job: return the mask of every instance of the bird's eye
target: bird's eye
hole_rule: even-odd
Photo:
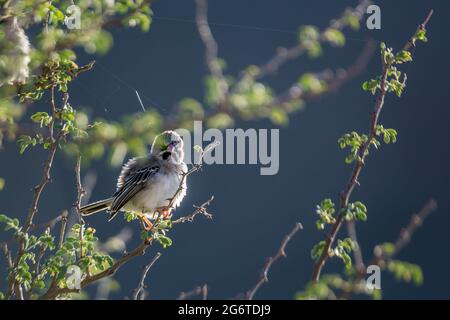
[[[171,154],[170,152],[164,152],[162,155],[162,159],[164,160],[168,160],[170,158]]]

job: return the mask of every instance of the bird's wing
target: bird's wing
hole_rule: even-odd
[[[111,205],[111,218],[133,197],[144,188],[147,182],[160,170],[160,166],[155,162],[150,162],[146,165],[138,167],[136,159],[131,159],[124,167],[118,181],[118,188],[113,197],[113,201]]]

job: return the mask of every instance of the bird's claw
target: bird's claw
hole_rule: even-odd
[[[146,231],[144,232],[148,232],[152,230],[154,226],[153,224],[145,215],[141,215],[141,219],[143,227],[143,229]],[[152,237],[151,236],[147,238],[147,241],[151,241],[152,239]]]

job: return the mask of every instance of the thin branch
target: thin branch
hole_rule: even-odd
[[[8,266],[8,268],[12,268],[13,266],[12,256],[11,252],[8,247],[7,243],[2,243],[3,252]]]
[[[64,210],[61,216],[61,224],[60,235],[58,245],[59,248],[62,248],[65,236],[66,226],[67,224],[68,214],[67,210]]]
[[[342,210],[348,207],[350,197],[355,187],[359,184],[358,180],[363,167],[364,167],[364,161],[371,143],[376,138],[378,121],[384,102],[387,91],[386,84],[389,67],[386,62],[383,61],[382,71],[379,92],[372,115],[368,135],[368,139],[361,146],[358,152],[358,158],[355,163],[351,177],[347,185],[340,195],[340,201],[339,214],[332,228],[325,241],[325,245],[321,255],[313,267],[312,282],[318,282],[323,267],[329,257],[331,247],[344,220],[345,210]],[[431,11],[423,23],[419,26],[419,30],[425,28],[426,22],[428,22],[433,11]],[[408,44],[404,48],[411,48]],[[413,43],[410,39],[408,43]]]
[[[149,271],[156,262],[161,256],[162,255],[159,251],[148,264],[144,267],[140,282],[139,283],[138,287],[134,290],[133,297],[134,300],[144,300],[145,296],[145,280]]]
[[[300,99],[307,101],[318,99],[326,94],[335,93],[346,83],[353,78],[356,77],[364,71],[375,50],[375,41],[368,41],[361,53],[356,60],[355,63],[346,69],[334,72],[327,70],[319,72],[314,75],[319,81],[325,82],[325,89],[317,92],[310,92],[305,90],[302,85],[296,82],[286,91],[276,97],[269,103],[268,107],[283,105],[292,101]]]
[[[24,300],[23,290],[22,285],[16,282],[14,285],[15,289],[16,297],[20,300]]]
[[[212,214],[208,213],[207,210],[208,207],[213,200],[215,196],[211,196],[211,198],[199,206],[194,205],[195,211],[190,214],[186,216],[181,217],[173,221],[172,220],[172,224],[176,224],[188,222],[192,222],[196,216],[200,214],[205,216],[206,218],[211,219],[212,219]]]
[[[424,30],[426,26],[430,20],[435,10],[431,9],[428,14],[424,21],[419,25],[417,31]],[[414,38],[410,38],[403,48],[403,50],[407,51],[408,50],[415,47],[415,43],[413,39]]]
[[[85,192],[85,191],[82,186],[81,181],[81,172],[80,174],[81,168],[80,170],[81,164],[81,156],[77,157],[77,162],[75,168],[76,183],[77,195],[77,199],[75,205],[76,211],[78,216],[78,220],[80,227],[79,233],[80,243],[80,252],[79,259],[83,258],[83,245],[84,221],[82,217],[80,208],[81,204],[81,201]]]
[[[276,54],[264,64],[259,67],[259,71],[256,77],[258,79],[277,72],[281,66],[287,62],[295,59],[307,52],[307,46],[303,43],[299,43],[291,48],[279,48]],[[319,41],[323,43],[326,39],[326,35],[325,32],[330,28],[341,30],[346,26],[338,21],[340,20],[332,20],[328,28],[323,31],[319,36]],[[360,20],[365,12],[366,9],[370,1],[362,0],[356,8],[352,9],[353,14]]]
[[[223,78],[222,70],[221,69],[217,62],[218,52],[218,46],[213,36],[209,25],[207,16],[208,10],[208,0],[196,0],[196,19],[195,19],[199,34],[202,41],[205,47],[206,51],[205,55],[206,63],[211,73],[216,77]]]
[[[434,199],[430,199],[421,210],[417,214],[413,214],[407,226],[401,229],[397,240],[394,245],[394,249],[388,253],[383,251],[382,247],[378,245],[374,249],[374,254],[369,264],[379,266],[392,259],[407,245],[408,245],[412,237],[431,213],[437,209],[437,203]],[[350,299],[361,280],[365,275],[365,269],[361,270],[358,270],[352,282],[352,286],[342,294],[342,299]]]
[[[97,180],[97,175],[95,171],[94,170],[90,170],[85,174],[84,175],[81,185],[84,192],[83,193],[82,201],[80,200],[80,206],[82,202],[90,202],[89,201],[90,199],[92,194],[92,190],[93,190],[96,184]],[[76,204],[72,209],[69,216],[68,224],[68,228],[71,229],[72,225],[80,221],[79,212],[77,212]]]
[[[301,223],[297,222],[294,227],[284,238],[277,252],[274,256],[268,258],[267,262],[264,266],[260,276],[256,285],[245,294],[245,298],[252,301],[256,293],[259,289],[264,283],[268,282],[268,276],[270,269],[275,262],[279,259],[286,256],[285,249],[287,245],[291,239],[298,231],[304,229]]]
[[[42,230],[49,229],[53,229],[63,218],[65,214],[67,217],[67,210],[64,210],[63,212],[54,218],[46,222],[37,224],[34,224],[31,226],[29,232],[34,231],[44,229]]]
[[[44,32],[47,33],[48,33],[49,29],[49,25],[51,21],[51,15],[52,11],[50,10],[48,10],[48,11],[43,24]],[[51,6],[52,1],[46,1],[48,2],[48,6]]]
[[[49,125],[49,137],[51,141],[49,152],[47,159],[44,164],[44,170],[43,175],[40,182],[34,189],[34,194],[31,207],[30,207],[23,229],[24,233],[28,232],[32,224],[34,216],[37,213],[39,202],[42,192],[47,184],[51,180],[50,173],[58,145],[60,134],[57,139],[54,136],[53,130],[54,124],[54,120],[56,112],[55,97],[54,86],[52,86],[50,91],[51,93],[50,104],[52,111],[53,116],[50,124]]]
[[[430,214],[438,208],[437,203],[434,199],[430,199],[425,206],[421,209],[419,213],[413,214],[408,225],[401,230],[398,238],[394,245],[394,250],[390,254],[380,251],[380,247],[375,249],[375,254],[377,258],[382,258],[384,259],[391,258],[399,253],[410,241],[412,237],[418,228],[422,226],[423,222],[427,219]]]
[[[355,261],[355,266],[357,271],[361,271],[365,270],[365,266],[362,254],[362,250],[357,236],[356,228],[355,224],[353,220],[349,220],[348,222],[347,220],[347,232],[353,243],[354,244],[353,249],[353,254]]]
[[[207,300],[208,292],[208,288],[207,284],[203,284],[205,285],[195,287],[195,288],[189,291],[184,292],[180,292],[176,300],[186,300],[190,299],[195,296],[201,296],[202,300]]]
[[[336,76],[329,80],[327,80],[327,91],[330,93],[334,93],[338,91],[345,83],[361,74],[366,68],[374,53],[376,48],[377,48],[375,40],[368,40],[360,54],[352,65],[346,69],[336,72]]]

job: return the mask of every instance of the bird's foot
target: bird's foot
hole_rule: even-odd
[[[139,217],[141,217],[142,226],[145,231],[147,233],[153,229],[154,227],[153,223],[144,215],[146,214],[143,214]],[[152,239],[151,235],[150,237],[147,238],[147,241],[151,241]]]

